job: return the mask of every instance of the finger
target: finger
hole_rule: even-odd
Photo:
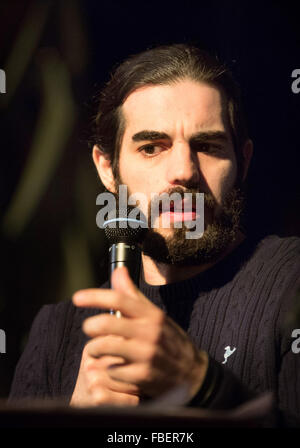
[[[146,340],[149,342],[154,342],[158,340],[160,335],[161,329],[156,323],[150,322],[143,319],[136,319],[133,325],[132,319],[124,317],[118,319],[113,315],[106,314],[97,315],[86,319],[83,323],[83,332],[92,338],[103,335],[114,335],[121,336],[124,338],[138,338],[142,340]]]
[[[152,315],[157,316],[163,312],[159,308],[154,305],[139,291],[134,295],[127,295],[124,292],[110,289],[88,289],[84,290],[80,290],[73,295],[73,304],[80,307],[90,307],[110,310],[112,309],[120,311],[122,315],[129,317],[140,317]]]
[[[129,383],[136,384],[139,389],[139,393],[140,395],[144,393],[148,394],[152,396],[156,396],[164,392],[167,384],[168,388],[172,388],[176,384],[172,378],[172,375],[170,375],[170,379],[166,379],[160,370],[148,365],[144,363],[138,364],[130,364],[126,366],[118,368],[113,368],[109,369],[109,375],[120,383],[120,382],[124,381],[125,385]]]
[[[112,288],[124,294],[134,297],[140,293],[139,289],[136,286],[130,276],[128,270],[124,265],[123,267],[119,267],[113,271],[111,278],[111,280]]]
[[[102,356],[99,358],[91,358],[93,362],[93,363],[90,364],[89,370],[93,369],[98,370],[98,369],[105,370],[111,366],[120,366],[125,364],[126,362],[123,357],[113,356]]]
[[[100,390],[99,392],[95,392],[94,395],[94,399],[95,403],[100,404],[110,404],[118,406],[134,406],[138,405],[139,401],[139,397],[136,395],[134,395],[123,393],[111,391],[106,391]]]
[[[152,381],[156,371],[156,368],[151,367],[145,363],[133,363],[129,364],[126,364],[122,366],[113,366],[108,368],[107,372],[111,379],[119,383],[129,384],[133,384],[137,385],[139,384],[143,384],[150,381],[150,378]]]
[[[124,358],[128,362],[140,362],[147,361],[154,358],[156,350],[160,351],[153,346],[153,345],[146,342],[141,343],[141,342],[135,339],[129,339],[127,340],[121,337],[117,336],[101,336],[93,339],[87,344],[86,348],[88,355],[92,357],[97,358],[104,355],[115,356],[119,356]]]
[[[114,335],[121,336],[127,338],[131,338],[135,336],[136,332],[131,320],[123,316],[122,319],[117,319],[114,315],[110,315],[106,313],[107,314],[93,316],[88,318],[84,320],[82,327],[85,334],[92,338],[103,335]]]
[[[72,299],[75,306],[82,307],[91,307],[107,309],[111,309],[120,303],[121,298],[120,298],[118,293],[111,289],[93,288],[88,289],[80,290],[74,293]]]
[[[137,384],[120,381],[116,380],[118,379],[111,378],[108,374],[109,378],[108,383],[108,388],[113,392],[135,395],[140,395],[140,388]]]
[[[117,392],[139,395],[139,388],[136,384],[128,383],[124,381],[119,381],[110,377],[108,373],[109,368],[124,365],[124,363],[120,364],[116,364],[111,360],[115,357],[103,357],[103,359],[106,358],[104,362],[102,362],[102,358],[93,360],[92,364],[89,365],[88,372],[88,379],[90,388],[97,389],[97,387],[104,387],[108,389]],[[110,358],[110,362],[105,369],[104,366],[107,362],[109,358]]]

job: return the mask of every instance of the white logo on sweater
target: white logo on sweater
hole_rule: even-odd
[[[236,347],[235,347],[231,350],[230,346],[226,346],[225,348],[224,361],[221,363],[224,364],[227,362],[227,358],[233,354],[236,349]]]

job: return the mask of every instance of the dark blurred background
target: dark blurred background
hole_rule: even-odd
[[[43,304],[68,300],[76,289],[100,285],[106,277],[105,255],[107,248],[102,232],[96,226],[96,196],[102,191],[87,143],[97,92],[115,65],[131,54],[159,44],[186,42],[211,50],[227,63],[242,87],[251,136],[255,144],[255,153],[249,176],[249,194],[248,215],[249,229],[258,234],[276,233],[283,236],[300,235],[300,216],[299,209],[300,187],[299,163],[300,95],[292,92],[292,71],[300,67],[300,42],[299,15],[294,2],[280,1],[263,1],[258,4],[242,1],[153,1],[22,0],[2,0],[0,4],[0,68],[6,71],[6,94],[0,94],[1,123],[0,206],[1,273],[0,292],[0,328],[6,331],[6,354],[0,354],[0,397],[7,396],[16,363],[24,347],[33,318]]]

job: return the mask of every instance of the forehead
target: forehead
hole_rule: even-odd
[[[207,129],[214,130],[225,130],[225,115],[224,111],[225,107],[224,95],[217,87],[202,83],[190,80],[183,80],[169,85],[146,86],[136,90],[129,95],[122,107],[123,114],[126,123],[125,134],[132,133],[144,129],[161,130],[170,133],[181,130],[187,135],[198,131]]]

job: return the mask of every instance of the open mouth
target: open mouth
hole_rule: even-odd
[[[159,208],[160,213],[167,217],[172,221],[179,221],[196,220],[197,216],[197,211],[195,203],[190,201],[183,200],[179,202],[170,201],[170,206],[164,210],[161,202]]]

